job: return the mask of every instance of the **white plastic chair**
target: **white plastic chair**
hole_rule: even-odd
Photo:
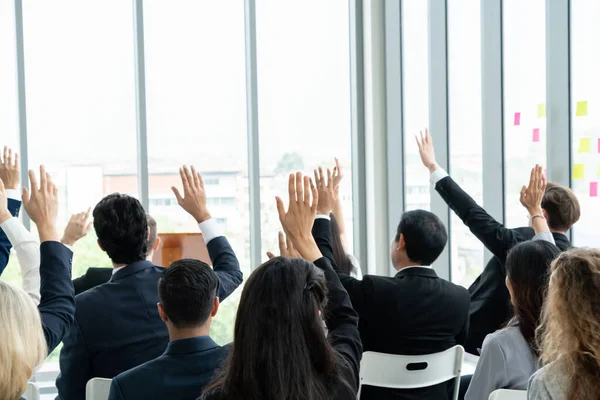
[[[460,380],[464,351],[463,346],[456,346],[443,352],[428,355],[414,356],[395,355],[373,352],[364,352],[362,358],[360,372],[360,386],[358,396],[360,400],[362,385],[398,389],[413,389],[436,385],[454,378],[455,382],[453,399],[457,400],[460,384]]]
[[[25,393],[23,394],[23,398],[26,400],[40,400],[40,394],[39,389],[36,385],[36,384],[32,382],[28,382]]]
[[[98,378],[92,378],[87,382],[86,387],[86,400],[107,400],[109,396],[109,393],[112,379]]]
[[[488,400],[527,400],[527,391],[513,390],[500,389],[491,393]]]

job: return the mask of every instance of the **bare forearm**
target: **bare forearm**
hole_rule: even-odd
[[[336,202],[335,202],[332,212],[335,218],[337,223],[341,241],[345,251],[347,251],[347,246],[346,233],[342,202],[339,198]]]

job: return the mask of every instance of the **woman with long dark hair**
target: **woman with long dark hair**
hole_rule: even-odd
[[[222,369],[204,391],[203,400],[229,399],[260,400],[305,400],[354,399],[356,395],[362,346],[358,331],[358,317],[347,294],[328,260],[323,258],[311,234],[311,229],[316,215],[317,191],[312,186],[313,200],[311,204],[311,182],[300,173],[289,176],[290,204],[286,213],[281,199],[277,199],[279,215],[286,235],[295,249],[304,258],[275,257],[257,268],[246,282],[237,312],[232,350]],[[329,330],[328,338],[323,331],[320,313],[324,313]],[[286,256],[285,247],[282,247],[282,256]]]

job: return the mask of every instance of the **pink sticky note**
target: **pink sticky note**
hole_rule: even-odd
[[[600,137],[597,142],[598,152],[599,154],[600,152]]]
[[[539,128],[535,128],[534,130],[533,128],[533,142],[539,142],[540,140],[540,132]]]
[[[520,116],[521,116],[520,112],[516,112],[515,114],[514,112],[514,124],[515,126],[519,126],[520,124]]]
[[[590,186],[589,195],[591,197],[598,197],[598,182],[590,182]]]

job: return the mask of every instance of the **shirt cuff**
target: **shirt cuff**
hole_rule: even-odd
[[[443,169],[439,167],[431,174],[430,178],[430,182],[434,187],[439,181],[448,176],[448,173]]]
[[[26,229],[18,218],[13,217],[0,224],[0,225],[13,247],[15,247],[24,242],[37,241],[34,235]]]
[[[317,214],[315,217],[315,219],[322,219],[331,220],[331,219],[330,215],[322,214]]]
[[[6,189],[5,192],[8,199],[11,199],[21,201],[21,197],[19,189]]]
[[[211,218],[199,224],[200,231],[202,232],[206,244],[207,244],[216,237],[223,236],[218,225],[218,224],[214,218]]]

